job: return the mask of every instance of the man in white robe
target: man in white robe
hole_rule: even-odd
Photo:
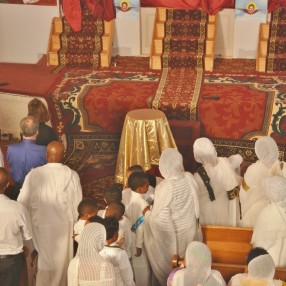
[[[267,250],[272,257],[274,261],[276,267],[286,267],[286,179],[282,177],[278,176],[267,177],[264,181],[263,179],[262,189],[266,196],[270,201],[259,214],[254,227],[252,239],[252,243],[254,247],[261,247]]]
[[[239,219],[239,202],[238,198],[239,190],[239,178],[231,162],[226,157],[218,157],[216,150],[212,142],[207,138],[203,137],[195,140],[193,147],[195,160],[203,165],[201,166],[194,175],[196,181],[198,185],[198,192],[200,208],[200,223],[203,224],[230,226],[237,226]]]
[[[255,144],[255,152],[258,158],[258,160],[253,164],[249,166],[244,175],[239,194],[241,206],[241,212],[242,218],[239,224],[243,227],[253,227],[255,223],[257,217],[260,212],[269,202],[265,194],[261,189],[263,179],[268,177],[277,175],[286,177],[286,169],[285,162],[279,161],[279,152],[278,147],[274,139],[269,136],[265,136],[258,139]]]
[[[38,270],[36,278],[36,286],[56,286],[67,285],[67,269],[70,261],[73,257],[73,228],[78,216],[77,207],[82,198],[82,191],[78,174],[77,173],[61,163],[64,155],[64,147],[62,143],[58,141],[53,141],[47,147],[47,156],[48,164],[31,170],[26,177],[18,199],[28,210],[30,215],[33,231],[33,235],[35,247],[38,252]]]
[[[177,254],[182,258],[185,254],[186,248],[191,241],[198,239],[198,233],[199,227],[198,223],[199,215],[199,205],[197,195],[197,185],[192,175],[187,172],[183,172],[183,164],[182,155],[176,149],[168,148],[162,152],[159,163],[159,169],[164,179],[156,188],[153,208],[145,214],[144,225],[144,239],[146,251],[154,273],[161,285],[166,285],[168,276],[172,269],[172,256]]]

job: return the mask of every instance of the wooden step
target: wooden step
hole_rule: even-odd
[[[155,54],[162,54],[163,50],[163,38],[155,38],[154,41],[154,48]]]
[[[266,68],[266,64],[267,60],[266,57],[260,57],[256,59],[256,71],[261,72],[265,72]]]
[[[161,8],[158,8],[157,19],[155,20],[159,21],[164,22],[167,20],[166,17],[166,10],[169,8],[165,8],[159,7]]]
[[[155,37],[158,38],[164,38],[165,34],[165,22],[163,22],[159,21],[161,22],[156,22],[155,31]]]
[[[47,54],[47,61],[49,64],[47,65],[53,66],[57,66],[59,64],[58,55],[57,51],[49,51]]]
[[[54,17],[53,20],[53,25],[54,23],[53,30],[53,34],[59,34],[63,32],[63,27],[62,18],[60,17]]]
[[[259,36],[260,40],[267,40],[269,39],[270,27],[269,23],[265,23],[267,24],[261,24],[260,27],[260,34]]]
[[[259,57],[265,57],[267,56],[268,48],[268,41],[264,40],[262,41],[259,42],[258,54],[259,52]]]
[[[160,70],[162,69],[162,63],[161,54],[159,55],[152,55],[150,58],[150,65],[151,69]]]

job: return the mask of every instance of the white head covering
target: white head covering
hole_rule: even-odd
[[[195,140],[193,147],[194,156],[195,160],[199,163],[205,164],[209,164],[213,166],[215,166],[218,162],[217,153],[215,148],[213,144],[208,138],[203,137]]]
[[[265,254],[257,257],[250,261],[248,265],[248,271],[249,275],[251,278],[264,279],[273,279],[273,278],[275,274],[275,266],[274,262],[272,258],[269,254]]]
[[[273,176],[271,177],[265,178],[262,183],[262,189],[265,194],[270,201],[276,204],[286,211],[286,179],[283,177],[277,176]]]
[[[178,151],[177,149],[173,148],[166,148],[162,153],[160,157],[159,164],[159,169],[161,174],[165,179],[176,178],[182,175],[183,165],[183,160],[182,156]]]
[[[225,283],[221,277],[220,273],[215,271],[211,271],[211,253],[207,245],[203,243],[196,241],[192,241],[188,246],[186,251],[185,260],[185,269],[177,271],[174,276],[173,281],[173,286],[186,286],[209,285],[216,286],[221,285],[225,285]]]
[[[90,223],[84,227],[79,245],[76,257],[72,260],[69,266],[68,273],[68,285],[72,286],[79,285],[79,281],[87,281],[87,282],[102,286],[115,286],[115,276],[114,269],[111,263],[107,262],[104,258],[100,256],[99,252],[103,249],[106,241],[106,231],[103,225],[96,223]]]
[[[262,163],[268,167],[271,167],[279,157],[279,152],[278,147],[274,139],[273,138],[269,136],[265,136],[258,139],[255,143],[255,152],[258,158]]]

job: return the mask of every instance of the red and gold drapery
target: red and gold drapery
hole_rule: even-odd
[[[67,21],[75,32],[77,32],[81,30],[82,13],[81,0],[63,0],[63,12],[65,17]],[[115,18],[115,9],[114,5],[113,0],[83,0],[84,4],[88,6],[89,10],[93,12],[94,16],[99,19],[103,19],[104,20],[109,21]]]
[[[221,10],[225,8],[235,8],[235,0],[141,0],[141,5],[144,7],[165,7],[183,9],[197,9],[202,8],[206,13],[211,14],[215,14]],[[286,7],[286,0],[268,0],[268,12],[271,12],[277,8]]]

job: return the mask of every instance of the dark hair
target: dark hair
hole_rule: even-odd
[[[146,173],[148,177],[149,185],[153,187],[154,189],[156,186],[156,182],[157,184],[156,180],[156,176],[153,175],[149,173]]]
[[[8,172],[5,168],[1,167],[0,168],[0,190],[4,190],[7,185],[7,184],[9,181],[9,177]]]
[[[112,208],[114,212],[114,218],[117,218],[115,219],[120,220],[124,214],[125,210],[125,205],[121,202],[113,202],[108,205],[108,208]]]
[[[127,170],[131,172],[136,172],[134,171],[139,172],[144,172],[144,170],[142,166],[140,165],[132,165],[134,166],[130,166]]]
[[[28,115],[36,117],[39,121],[40,123],[44,123],[48,121],[49,121],[50,118],[48,110],[45,105],[42,101],[36,98],[33,98],[28,104]]]
[[[107,205],[108,205],[113,202],[121,202],[122,198],[122,190],[123,188],[121,184],[114,184],[107,189],[106,189],[104,193],[104,197],[106,201]]]
[[[125,4],[128,6],[128,3],[127,2],[122,2],[121,5],[122,7],[124,3]]]
[[[88,219],[89,222],[92,223],[96,222],[97,223],[104,224],[104,219],[98,216],[99,215],[95,215],[89,218]]]
[[[134,172],[129,176],[128,181],[128,186],[134,191],[136,191],[139,187],[144,186],[144,183],[145,185],[147,180],[148,182],[148,177],[146,173],[142,172]]]
[[[97,208],[97,203],[95,199],[87,197],[87,198],[82,199],[82,200],[79,204],[77,209],[79,214],[79,217],[81,217],[86,214],[89,213],[96,211],[97,211],[98,207]]]
[[[269,254],[264,248],[258,247],[254,247],[256,248],[251,249],[248,254],[246,260],[247,265],[255,258],[262,255]]]
[[[110,217],[103,219],[103,225],[105,226],[106,232],[106,240],[110,239],[117,231],[118,233],[119,227],[119,223],[116,218]]]

